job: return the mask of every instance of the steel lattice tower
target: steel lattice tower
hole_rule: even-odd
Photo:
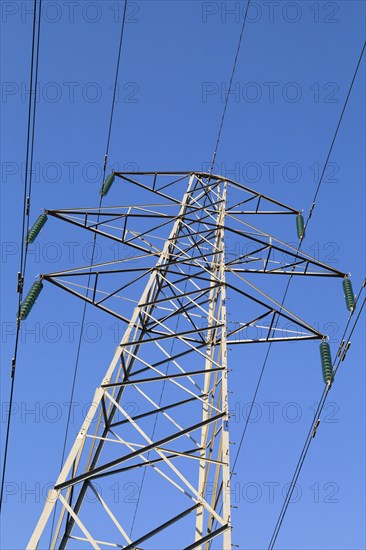
[[[89,209],[47,210],[46,214],[133,248],[136,255],[111,262],[43,275],[41,279],[58,286],[116,317],[126,327],[123,336],[94,396],[92,404],[48,499],[27,548],[45,547],[47,526],[57,502],[59,509],[51,548],[111,548],[208,548],[212,540],[215,548],[231,549],[230,461],[227,345],[311,339],[324,339],[324,335],[280,305],[246,279],[246,274],[346,277],[343,273],[291,247],[247,222],[247,215],[298,215],[299,211],[224,177],[199,172],[131,173],[114,172],[120,184],[155,197],[159,203]],[[135,527],[136,534],[130,535],[131,520],[122,503],[106,498],[101,488],[112,479],[127,479],[144,469],[150,473],[146,478],[150,499],[143,510],[144,517]],[[230,258],[225,248],[228,234],[253,245],[251,251]],[[227,292],[241,305],[244,319],[233,329],[227,319]],[[121,311],[121,303],[134,303],[130,318]],[[139,403],[138,414],[130,414],[126,405],[132,401]],[[260,336],[252,337],[245,330],[251,327],[260,327]],[[297,330],[278,329],[282,319]],[[235,197],[233,205],[226,199],[229,188]],[[148,494],[141,492],[139,505],[143,506]],[[87,495],[92,495],[95,502],[92,509]],[[83,294],[79,289],[86,286],[89,294]]]

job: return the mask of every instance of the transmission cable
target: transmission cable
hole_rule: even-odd
[[[109,152],[114,114],[115,101],[117,88],[124,32],[126,17],[126,10],[128,0],[124,0],[124,5],[119,43],[114,82],[112,102],[110,113],[105,152],[103,164],[102,185],[105,179]],[[71,415],[71,411],[74,395],[80,355],[87,308],[88,303],[84,301],[77,350],[70,395],[68,413],[60,465],[62,469],[65,455]],[[91,276],[91,269],[93,265],[96,247],[97,233],[94,233],[90,267],[87,284],[86,297],[88,296]],[[51,528],[49,545],[51,545],[55,519],[57,503],[54,508]],[[98,224],[100,217],[100,211],[103,199],[103,195],[101,193],[99,204],[96,225]]]
[[[306,230],[313,212],[321,185],[322,185],[325,173],[341,123],[355,80],[365,49],[366,42],[363,47],[348,91],[334,135],[326,159],[318,184],[314,195],[312,203],[305,225],[305,230]],[[265,359],[263,364],[258,382],[251,402],[251,406],[241,438],[234,462],[234,467],[235,467],[242,445],[250,418],[253,407],[260,385],[267,362],[270,350],[272,346],[272,341],[268,347]],[[289,288],[293,275],[291,274],[288,280],[283,298],[281,303],[281,307],[284,304]],[[301,238],[297,251],[299,253],[303,242],[303,238]]]
[[[221,118],[219,129],[217,137],[214,151],[210,169],[210,173],[212,172],[216,158],[218,150],[227,109],[229,98],[231,91],[232,84],[236,69],[238,57],[240,52],[243,37],[246,24],[249,5],[251,0],[248,0],[244,16],[238,43],[233,65],[227,93],[225,99],[223,112]]]
[[[38,24],[37,21],[37,0],[34,0],[33,13],[31,58],[30,69],[30,88],[27,121],[27,132],[24,185],[20,259],[20,268],[18,274],[18,316],[16,324],[16,330],[14,352],[11,365],[11,381],[8,416],[7,421],[4,452],[0,497],[0,511],[2,506],[10,433],[15,380],[16,363],[19,346],[20,322],[19,313],[23,295],[23,290],[26,268],[26,264],[28,249],[28,243],[25,243],[26,231],[29,224],[29,219],[31,199],[32,179],[32,172],[37,98],[38,70],[38,65],[40,41],[41,17],[41,8],[42,0],[39,0],[38,9]],[[33,82],[34,84],[34,94],[33,91]]]
[[[305,225],[305,229],[312,215],[313,210],[315,206],[315,202],[317,198],[323,179],[327,166],[340,126],[353,86],[360,66],[365,49],[366,45],[366,41],[365,41],[359,57],[358,62],[353,75],[352,79],[341,113],[330,147],[323,169],[313,200],[313,202]]]
[[[304,228],[304,234],[305,234],[316,203],[317,198],[323,181],[328,164],[339,130],[351,93],[362,59],[366,45],[366,41],[363,45],[348,91],[335,131],[331,143],[314,195]],[[271,341],[268,346],[265,358],[253,396],[249,410],[235,457],[230,477],[235,473],[235,469],[244,440],[255,402],[263,377],[264,372],[267,364],[270,351],[273,343]],[[282,297],[280,312],[285,301],[293,275],[291,274],[287,282],[283,298]],[[303,238],[301,238],[297,250],[297,254],[300,250],[303,242]],[[219,490],[218,497],[222,491],[222,484]],[[276,325],[280,322],[277,320]],[[295,266],[292,269],[294,272]]]
[[[312,441],[315,436],[317,428],[320,422],[320,416],[322,412],[332,384],[331,383],[324,388],[307,435],[287,493],[271,538],[268,549],[272,550],[277,538],[289,505],[291,501],[291,498]],[[362,303],[357,316],[347,338],[347,344],[345,350],[342,354],[342,345],[350,321],[353,316],[350,316],[342,337],[337,356],[333,362],[332,381],[333,382],[336,374],[341,362],[343,361],[350,344],[350,339],[360,319],[362,311],[365,305],[366,298],[365,296]],[[366,279],[362,286],[355,304],[356,306],[362,291],[365,287]]]

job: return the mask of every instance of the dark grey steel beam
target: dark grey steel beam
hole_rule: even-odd
[[[168,521],[160,525],[160,526],[141,537],[137,539],[129,545],[124,547],[124,550],[135,550],[138,545],[147,540],[181,519],[196,510],[201,505],[198,503],[183,512],[172,518]]]
[[[93,479],[94,476],[121,464],[138,456],[163,445],[191,432],[196,430],[201,427],[216,421],[226,415],[226,411],[215,415],[208,419],[184,429],[160,440],[112,461],[97,467],[84,473],[69,479],[59,485],[55,485],[55,490],[61,490],[68,487],[89,479]],[[106,475],[113,475],[114,471],[106,472]]]
[[[194,542],[194,543],[184,548],[184,550],[192,550],[196,548],[218,536],[231,527],[227,523],[219,528],[198,540]]]

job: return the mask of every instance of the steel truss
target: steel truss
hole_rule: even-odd
[[[92,404],[48,499],[28,545],[29,550],[36,548],[47,531],[47,523],[57,502],[61,507],[51,547],[94,548],[208,548],[213,539],[216,548],[231,549],[230,467],[227,345],[324,338],[321,333],[273,300],[246,278],[246,274],[346,277],[343,273],[303,253],[248,223],[248,215],[296,215],[299,211],[226,178],[201,172],[115,173],[123,185],[130,184],[158,198],[159,203],[89,209],[47,210],[49,215],[125,245],[134,255],[110,262],[42,275],[43,279],[111,314],[125,324],[125,332],[99,387],[95,391]],[[151,502],[144,506],[146,492],[139,495],[144,519],[136,523],[136,534],[131,534],[131,518],[125,506],[107,499],[100,487],[109,479],[129,479],[143,468],[152,473],[146,479]],[[227,292],[242,304],[246,319],[233,328],[227,320]],[[251,244],[251,251],[229,257],[225,245],[228,234]],[[139,413],[130,415],[124,403],[139,402]],[[231,188],[238,199],[230,206],[226,194]],[[91,509],[87,496],[92,495],[97,504]],[[134,308],[130,317],[124,312],[132,303]],[[292,330],[281,327],[281,322],[291,323]],[[260,328],[259,336],[249,333],[252,328]],[[185,185],[184,197],[179,198]]]

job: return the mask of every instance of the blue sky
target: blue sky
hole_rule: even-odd
[[[234,80],[215,170],[307,213],[321,172],[364,40],[365,4],[357,1],[307,2],[254,2],[251,8]],[[246,2],[141,1],[129,2],[108,169],[133,170],[202,170],[211,160]],[[44,2],[41,36],[39,80],[31,218],[35,218],[42,208],[94,207],[98,204],[121,19],[118,2]],[[18,361],[3,524],[3,549],[23,549],[43,506],[45,488],[58,473],[80,322],[83,304],[50,286],[45,289],[24,327]],[[359,549],[365,548],[364,518],[365,407],[364,324],[360,322],[352,340],[352,346],[331,392],[323,420],[301,474],[297,501],[290,506],[276,546],[284,550]],[[317,342],[273,345],[257,404],[258,418],[250,424],[234,481],[233,542],[243,549],[266,549],[282,503],[282,490],[290,480],[312,416],[312,409],[323,388]],[[5,424],[17,296],[15,290],[19,262],[31,33],[31,2],[1,2],[4,69],[2,76],[2,286],[2,428]],[[364,101],[365,64],[356,79],[302,249],[351,275],[356,292],[365,276]],[[88,308],[75,396],[75,417],[70,427],[69,448],[85,410],[116,346],[118,328],[115,321]],[[331,346],[334,354],[348,316],[339,280],[296,279],[292,282],[285,305],[321,331],[332,335]],[[51,219],[34,245],[30,248],[25,286],[26,290],[37,275],[88,263],[90,237]],[[238,441],[267,346],[248,346],[232,352],[232,439]],[[124,204],[136,198],[116,185],[105,204]],[[286,281],[264,280],[262,287],[280,301]],[[297,243],[294,220],[278,229],[284,241]],[[100,241],[100,261],[110,261],[119,250]],[[135,485],[120,487],[126,506],[133,511]],[[271,230],[270,220],[250,220],[264,230]],[[233,319],[240,315],[233,305]]]

